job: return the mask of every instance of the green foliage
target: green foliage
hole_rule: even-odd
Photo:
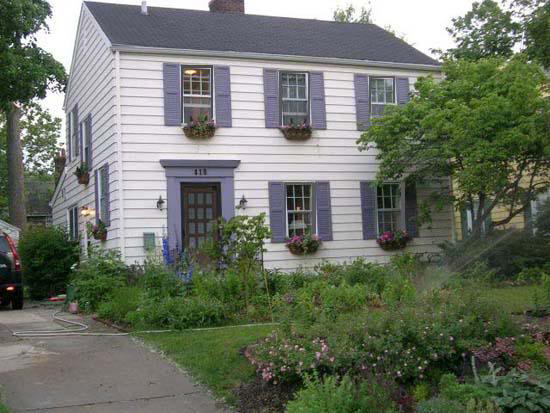
[[[71,268],[78,260],[78,243],[70,241],[64,229],[38,226],[30,228],[23,232],[18,245],[18,251],[21,257],[23,271],[24,283],[28,286],[30,295],[34,299],[42,299],[65,291]]]
[[[213,298],[207,299],[195,296],[188,296],[184,297],[165,297],[159,301],[155,300],[150,300],[146,301],[138,308],[127,315],[128,320],[136,329],[153,328],[164,328],[181,330],[191,328],[196,328],[220,325],[225,321],[225,309],[222,303]]]
[[[476,62],[464,61],[448,61],[443,64],[444,79],[438,80],[428,77],[419,79],[416,84],[416,93],[408,104],[389,108],[382,118],[373,119],[371,127],[358,140],[359,148],[364,150],[374,143],[379,151],[380,168],[378,180],[400,180],[407,176],[417,180],[440,178],[453,180],[453,193],[451,198],[447,191],[434,190],[431,194],[434,200],[452,202],[457,210],[471,205],[476,201],[472,237],[480,237],[482,223],[496,206],[505,208],[508,213],[493,226],[504,225],[520,214],[531,199],[550,188],[546,178],[550,173],[548,158],[548,117],[550,102],[543,94],[549,82],[538,64],[527,62],[521,56],[505,61],[498,59],[484,59]]]
[[[372,9],[368,8],[362,7],[358,15],[356,13],[356,8],[351,4],[344,8],[337,7],[333,14],[333,20],[337,22],[346,23],[364,23],[362,24],[372,23]]]
[[[53,56],[37,46],[36,33],[43,29],[47,29],[46,19],[51,17],[51,8],[46,0],[13,0],[2,6],[2,13],[0,21],[0,109],[5,109],[8,102],[18,102],[27,103],[34,98],[44,98],[48,90],[57,91],[62,91],[67,77],[62,64],[56,61]]]
[[[420,402],[428,399],[430,394],[430,386],[426,383],[419,383],[414,386],[412,393],[413,398],[416,402]]]
[[[408,277],[400,275],[390,278],[386,283],[386,285],[382,294],[382,299],[386,304],[390,305],[394,305],[413,301],[415,296],[415,289],[412,283]]]
[[[466,405],[471,400],[483,401],[488,400],[490,395],[486,388],[477,384],[459,383],[456,377],[452,374],[444,374],[440,380],[440,395],[444,398],[461,403],[461,404]]]
[[[521,38],[521,24],[513,20],[513,12],[503,10],[497,2],[492,0],[483,0],[479,2],[474,2],[471,9],[465,16],[452,19],[452,25],[447,30],[457,45],[444,53],[444,57],[459,59],[478,60],[483,58],[499,56],[504,57],[510,57],[514,52],[513,48]]]
[[[158,300],[167,297],[177,297],[183,295],[184,289],[182,282],[178,279],[174,273],[161,263],[153,260],[149,260],[145,263],[143,273],[138,282],[140,286],[142,286],[147,297],[152,300]]]
[[[481,377],[481,383],[486,385],[490,393],[492,398],[503,411],[508,412],[544,413],[550,410],[550,374],[532,374],[521,373],[514,370],[505,375],[497,375],[498,371],[494,370],[491,374]]]
[[[543,369],[548,369],[550,366],[550,360],[545,355],[545,344],[538,342],[531,342],[527,341],[525,342],[517,343],[515,347],[515,353],[517,358],[521,360],[528,360],[534,363],[536,368]]]
[[[134,286],[132,287],[123,287],[113,290],[108,300],[101,302],[98,306],[98,315],[103,319],[112,321],[118,323],[129,324],[128,314],[138,309],[141,303],[143,292],[141,288]]]
[[[461,403],[440,397],[436,397],[425,401],[420,402],[416,407],[416,413],[451,413],[464,412],[464,407]]]
[[[86,311],[96,311],[101,302],[111,300],[114,291],[125,286],[128,273],[128,269],[124,262],[121,260],[119,251],[113,250],[104,250],[101,248],[89,248],[87,257],[74,272],[72,278],[72,282],[76,291],[76,298],[81,308]]]
[[[521,14],[523,24],[525,29],[524,38],[526,52],[530,57],[539,62],[546,68],[550,68],[550,3],[545,0],[516,0],[516,3],[527,5],[528,11]]]
[[[287,404],[286,413],[354,413],[371,412],[388,413],[396,411],[395,407],[391,400],[388,390],[374,381],[365,381],[355,384],[349,376],[344,376],[341,380],[334,376],[327,376],[322,379],[318,377],[306,377],[304,388],[298,392],[295,399]]]

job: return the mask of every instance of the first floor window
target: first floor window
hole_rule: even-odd
[[[286,185],[287,224],[287,234],[289,238],[296,235],[312,234],[316,231],[314,227],[315,221],[313,202],[313,185],[301,183],[290,183]]]
[[[398,183],[386,183],[378,186],[377,191],[377,203],[378,233],[381,234],[387,231],[395,231],[401,228],[401,185]]]
[[[104,166],[98,169],[97,183],[98,187],[97,189],[98,197],[98,209],[96,213],[99,218],[103,223],[107,224],[108,219],[107,218],[108,210],[109,206],[107,205],[108,195],[108,172],[107,167]]]
[[[299,125],[308,122],[309,116],[309,102],[308,73],[281,72],[280,76],[282,125]]]
[[[68,230],[69,236],[71,240],[78,240],[79,236],[78,213],[78,206],[74,206],[70,208],[69,207],[67,221],[68,219]]]
[[[208,67],[190,67],[186,66],[182,68],[183,73],[182,77],[183,83],[183,122],[186,123],[204,118],[212,121],[212,69]]]

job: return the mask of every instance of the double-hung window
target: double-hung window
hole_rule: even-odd
[[[395,89],[394,78],[370,78],[370,92],[371,114],[373,116],[381,116],[383,113],[385,105],[391,104],[395,104],[396,100],[395,95]]]
[[[67,221],[68,233],[71,240],[78,240],[79,236],[78,211],[78,206],[74,206],[69,208],[67,212]]]
[[[183,123],[205,119],[212,120],[213,116],[212,81],[212,68],[208,67],[194,67],[184,66],[182,69],[183,93]]]
[[[294,72],[280,72],[281,105],[282,125],[298,125],[309,122],[309,84],[308,73]]]
[[[378,233],[381,234],[387,231],[395,231],[402,228],[402,216],[401,193],[402,189],[400,183],[385,183],[378,186],[377,191],[377,211]]]
[[[77,124],[77,118],[74,111],[70,113],[70,130],[69,128],[71,139],[71,158],[74,160],[79,159],[80,154],[80,150],[79,128]]]
[[[96,213],[98,218],[105,224],[107,224],[107,217],[109,205],[107,205],[107,187],[109,178],[107,174],[107,168],[104,166],[98,169],[97,184],[98,186],[97,191],[98,195],[97,204],[97,209]]]
[[[313,185],[309,183],[286,183],[287,227],[287,234],[289,238],[296,235],[315,234],[315,213],[313,191]]]
[[[88,134],[88,129],[85,122],[81,122],[80,125],[82,137],[83,151],[83,159],[84,163],[88,166],[88,169],[91,165],[90,158],[90,149],[89,145],[90,145]]]

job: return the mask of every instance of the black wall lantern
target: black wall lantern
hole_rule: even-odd
[[[243,195],[240,201],[239,202],[239,206],[238,204],[237,209],[246,209],[248,201],[247,200],[243,193]]]
[[[156,205],[158,210],[163,211],[165,202],[161,195],[157,201]]]

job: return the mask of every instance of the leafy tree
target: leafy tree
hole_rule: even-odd
[[[48,186],[52,186],[54,169],[53,160],[58,151],[58,141],[60,137],[61,119],[52,117],[50,113],[36,102],[32,102],[22,107],[21,129],[23,158],[25,174],[25,179],[33,179],[41,181]],[[6,119],[4,114],[0,112],[0,219],[9,220],[8,207],[8,166],[6,157],[7,145]]]
[[[508,58],[518,51],[524,52],[533,60],[537,61],[546,67],[550,67],[550,2],[543,0],[506,0],[502,3],[492,0],[484,0],[480,2],[474,2],[470,11],[463,16],[452,20],[452,25],[447,30],[455,42],[457,46],[444,52],[435,49],[443,58],[447,58],[476,60],[487,57],[503,57]]]
[[[347,23],[372,23],[372,10],[369,5],[369,8],[362,7],[358,15],[356,13],[356,8],[351,4],[344,8],[339,7],[334,11],[333,16],[334,21],[338,22]]]
[[[453,194],[432,193],[434,199],[451,201],[457,209],[466,207],[473,213],[473,237],[480,236],[482,225],[495,207],[501,206],[507,209],[507,215],[493,224],[497,226],[508,223],[517,215],[523,212],[531,199],[550,188],[550,102],[548,98],[549,82],[537,64],[527,62],[522,55],[508,60],[493,58],[474,62],[465,60],[447,61],[443,66],[444,78],[438,81],[430,77],[419,79],[416,85],[417,92],[407,105],[389,108],[382,118],[374,119],[371,128],[358,139],[360,149],[364,150],[374,143],[379,152],[377,156],[380,162],[379,180],[398,180],[408,176],[412,179],[451,179],[455,186]]]
[[[62,65],[54,59],[52,55],[37,46],[36,33],[41,30],[47,30],[46,19],[51,16],[51,8],[47,0],[1,0],[0,5],[0,109],[6,117],[7,142],[6,153],[8,168],[8,194],[10,218],[13,224],[23,228],[26,224],[23,175],[23,158],[20,131],[21,105],[30,103],[34,98],[44,98],[48,91],[62,91],[66,80],[66,74]]]

